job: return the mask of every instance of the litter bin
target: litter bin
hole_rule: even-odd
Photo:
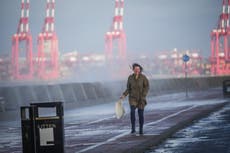
[[[227,80],[223,81],[223,95],[225,98],[230,97],[230,80]]]
[[[21,123],[22,137],[23,153],[64,153],[64,137],[63,114],[63,107],[62,102],[49,102],[45,103],[31,103],[30,106],[21,107]]]

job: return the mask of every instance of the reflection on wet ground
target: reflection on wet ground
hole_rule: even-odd
[[[176,133],[170,138],[158,147],[154,148],[153,147],[151,151],[147,151],[146,153],[230,153],[230,105],[229,103],[226,107],[219,111],[214,113],[208,117],[200,120],[195,123],[191,126],[184,129]]]

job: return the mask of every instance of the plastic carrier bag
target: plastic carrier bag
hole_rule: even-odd
[[[122,100],[120,100],[116,102],[115,105],[115,114],[117,119],[119,119],[123,117],[125,113],[125,110],[122,103]]]

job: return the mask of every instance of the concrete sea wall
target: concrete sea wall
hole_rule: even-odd
[[[82,83],[53,83],[34,84],[20,85],[0,86],[0,95],[3,106],[4,103],[4,110],[18,110],[20,106],[24,106],[34,102],[42,102],[63,101],[66,108],[86,106],[89,105],[95,105],[99,103],[104,103],[113,101],[118,99],[126,87],[126,79],[125,81],[109,82]],[[219,77],[206,77],[186,78],[188,79],[182,78],[158,79],[154,79],[150,80],[150,89],[149,96],[159,95],[167,93],[184,92],[187,86],[189,91],[200,90],[204,90],[210,88],[221,87],[224,80],[230,79],[230,76],[223,76]]]

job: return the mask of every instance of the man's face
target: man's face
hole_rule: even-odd
[[[135,66],[133,70],[135,74],[138,74],[136,75],[140,74],[140,67],[139,66]]]

